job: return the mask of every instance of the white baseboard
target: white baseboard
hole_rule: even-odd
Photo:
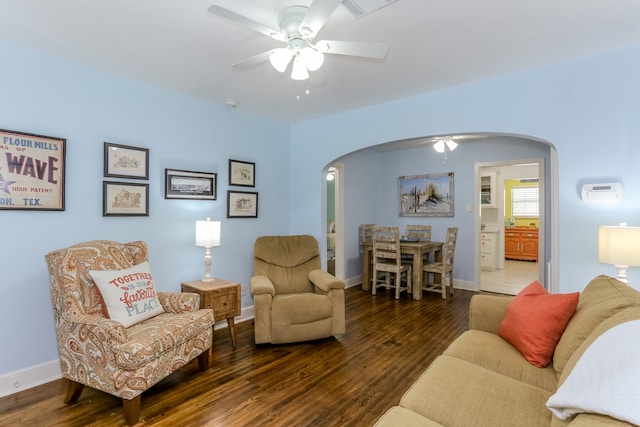
[[[59,358],[55,360],[0,376],[0,397],[6,396],[62,378]]]

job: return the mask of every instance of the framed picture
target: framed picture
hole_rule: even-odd
[[[103,216],[149,216],[149,199],[148,194],[149,184],[120,182],[103,181]]]
[[[139,179],[149,179],[149,149],[128,146],[104,142],[104,177],[111,177]]]
[[[66,139],[5,130],[0,130],[0,196],[0,209],[11,210],[23,210],[64,211]]]
[[[257,218],[258,214],[258,192],[252,192],[230,191],[227,191],[227,218]]]
[[[229,185],[251,187],[255,187],[255,163],[229,159]]]
[[[165,169],[165,199],[186,199],[213,200],[217,200],[217,174],[215,173]]]
[[[399,177],[399,204],[400,216],[441,216],[450,217],[454,216],[454,172],[449,173],[409,176],[403,176]]]

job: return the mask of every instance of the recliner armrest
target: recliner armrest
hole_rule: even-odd
[[[273,284],[269,278],[265,276],[254,276],[250,278],[250,291],[252,295],[267,294],[275,295],[275,288]]]
[[[318,269],[309,272],[308,277],[312,283],[323,291],[328,293],[332,289],[345,289],[345,283],[326,271]]]

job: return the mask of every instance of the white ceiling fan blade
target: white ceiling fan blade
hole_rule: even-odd
[[[314,0],[310,6],[300,26],[300,31],[305,37],[314,38],[340,4],[342,0]]]
[[[266,35],[274,39],[282,41],[286,41],[286,36],[277,30],[238,14],[232,11],[219,6],[214,5],[208,8],[208,11],[213,14],[219,16],[255,31]]]
[[[318,50],[324,53],[355,56],[378,59],[383,59],[386,57],[388,50],[388,46],[383,43],[366,43],[323,40],[316,43],[316,46]]]
[[[232,64],[232,67],[240,69],[249,68],[263,62],[268,61],[270,56],[274,49],[264,52],[258,54]]]

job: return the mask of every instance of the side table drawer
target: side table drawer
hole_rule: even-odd
[[[230,287],[217,290],[216,295],[209,295],[211,300],[208,304],[208,306],[213,308],[216,322],[217,321],[240,315],[240,291],[239,293],[240,286],[236,287]]]

